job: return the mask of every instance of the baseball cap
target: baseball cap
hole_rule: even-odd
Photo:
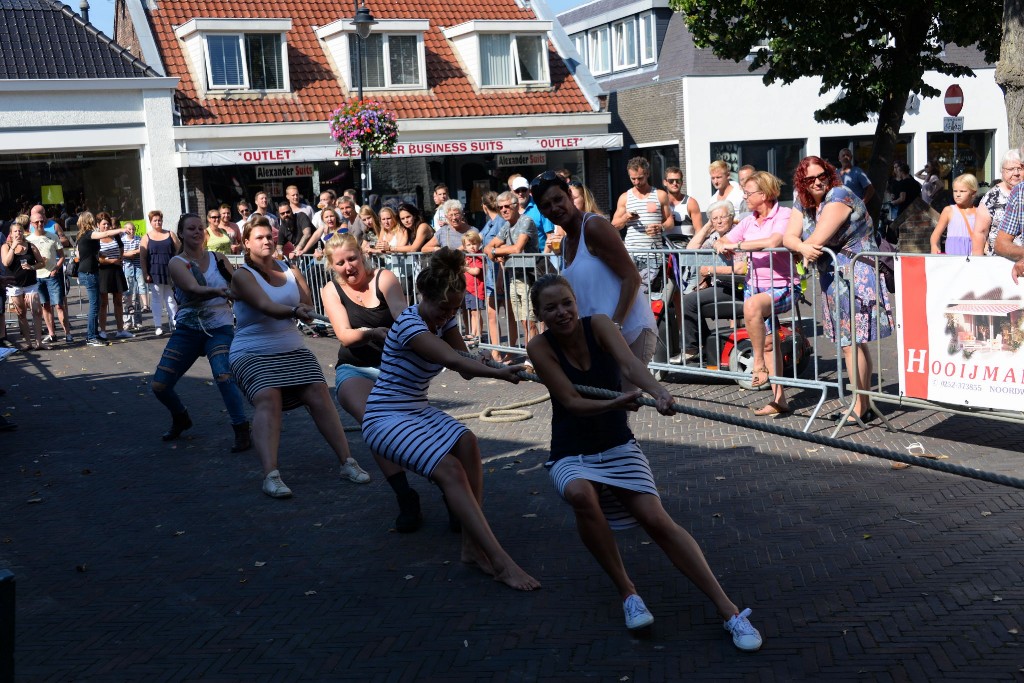
[[[520,176],[515,179],[512,184],[512,191],[514,191],[525,188],[529,188],[529,182],[524,177]]]

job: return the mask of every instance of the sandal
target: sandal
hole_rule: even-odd
[[[761,408],[754,411],[755,416],[772,416],[776,417],[793,412],[789,406],[782,406],[775,401],[772,401]]]
[[[754,369],[752,373],[751,388],[758,388],[767,384],[770,382],[770,377],[769,370],[764,366]],[[764,379],[760,381],[757,379],[759,375],[763,375]]]

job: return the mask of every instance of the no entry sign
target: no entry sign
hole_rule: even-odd
[[[944,103],[947,114],[952,117],[958,116],[962,110],[964,101],[964,95],[960,85],[954,84],[947,88],[944,95]]]

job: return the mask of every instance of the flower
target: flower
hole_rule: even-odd
[[[362,149],[371,157],[392,153],[397,143],[398,129],[395,112],[385,109],[380,102],[356,99],[334,111],[329,121],[330,134],[347,156],[357,155]]]

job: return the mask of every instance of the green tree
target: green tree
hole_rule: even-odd
[[[925,71],[935,71],[955,77],[975,75],[968,67],[947,61],[942,50],[949,43],[965,46],[977,45],[994,64],[998,56],[1003,5],[997,0],[962,1],[958,0],[925,0],[840,2],[829,4],[804,0],[670,0],[670,7],[682,13],[698,47],[710,47],[719,58],[741,61],[753,52],[751,72],[764,68],[764,83],[791,83],[802,77],[818,76],[822,79],[821,94],[834,90],[839,93],[833,102],[814,113],[817,121],[843,121],[851,125],[867,121],[872,113],[878,116],[868,175],[876,188],[885,188],[890,175],[897,138],[909,96],[914,93],[926,98],[941,94],[922,80]],[[882,190],[878,190],[869,208],[876,219],[880,209]],[[757,45],[766,45],[768,49],[754,50]]]

